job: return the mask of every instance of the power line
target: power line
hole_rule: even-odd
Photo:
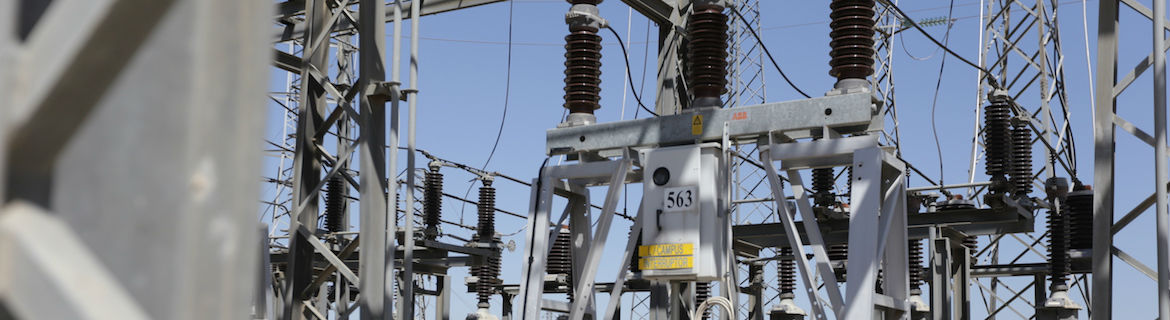
[[[885,3],[891,8],[897,12],[907,22],[931,41],[947,52],[954,56],[958,59],[971,66],[985,73],[992,87],[999,87],[998,83],[993,74],[987,70],[975,63],[974,63],[953,51],[947,46],[933,37],[927,32],[916,22],[912,19],[901,9],[896,4],[890,3]]]
[[[505,87],[503,109],[498,131],[490,153],[481,169],[485,169],[493,158],[502,136],[502,132],[504,128],[509,104],[512,55],[513,21],[513,13],[514,1],[509,1],[508,27],[507,38],[508,43],[507,50],[505,81]]]
[[[937,132],[936,119],[937,100],[940,92],[943,73],[945,69],[945,63],[948,55],[945,51],[942,56],[935,90],[932,101],[931,110],[931,127],[935,142],[938,155],[940,175],[939,178],[939,185],[944,185],[945,177],[943,154],[941,151],[941,143]],[[949,22],[943,39],[944,45],[949,43],[949,34],[953,26],[953,22]],[[954,0],[950,0],[951,8],[948,12],[948,22],[953,14]]]
[[[780,67],[764,43],[755,30],[749,27],[747,29],[757,41],[772,64],[787,83],[791,87],[806,98],[811,98],[811,96],[807,94],[795,85],[788,77]],[[748,21],[734,6],[730,7],[731,11],[743,21]]]
[[[618,43],[623,53],[623,58],[626,64],[625,72],[631,84],[633,80],[630,70],[630,64],[627,50],[619,34],[611,27],[607,25],[606,28],[618,39]],[[633,89],[632,84],[630,88],[638,104],[642,109],[655,116],[659,116],[643,104],[639,95],[637,91]]]
[[[641,78],[641,82],[638,87],[645,92],[644,88],[646,80],[646,74],[648,67],[648,57],[649,47],[648,45],[644,47],[644,51]],[[651,30],[652,25],[647,18],[647,27],[645,39],[646,43],[649,43]],[[634,119],[637,119],[640,109],[635,109]]]

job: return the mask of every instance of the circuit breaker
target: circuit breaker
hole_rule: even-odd
[[[717,280],[727,271],[730,227],[728,212],[727,165],[718,144],[704,144],[661,148],[641,151],[640,157],[643,169],[643,208],[642,244],[636,253],[643,278],[651,279],[705,281]]]

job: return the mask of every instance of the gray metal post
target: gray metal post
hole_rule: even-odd
[[[669,320],[667,311],[669,307],[670,287],[666,282],[660,281],[652,281],[649,300],[649,320]]]
[[[402,271],[399,278],[399,288],[401,305],[398,319],[414,319],[413,252],[415,248],[414,235],[414,201],[416,158],[416,127],[418,96],[419,40],[420,6],[412,4],[411,9],[410,66],[409,75],[410,89],[406,90],[409,111],[407,141],[407,171],[406,178],[407,184],[405,206],[403,242],[404,246],[402,262]]]
[[[853,158],[853,171],[855,179],[852,183],[850,210],[848,252],[849,262],[846,267],[848,273],[844,314],[838,315],[838,319],[872,319],[874,312],[874,292],[878,269],[878,253],[879,247],[878,230],[879,220],[878,214],[881,210],[882,188],[881,178],[882,164],[881,149],[874,147],[855,151]]]
[[[601,254],[604,250],[620,194],[628,173],[632,167],[633,161],[630,157],[629,151],[624,151],[616,170],[609,180],[609,184],[601,213],[597,223],[596,232],[588,249],[588,253],[579,282],[575,283],[575,300],[570,313],[570,320],[581,320],[588,313],[593,319],[594,281],[601,258]]]
[[[952,306],[948,296],[951,286],[949,274],[950,266],[950,258],[949,239],[939,236],[936,228],[930,227],[931,281],[930,285],[931,301],[931,309],[932,319],[937,320],[941,320],[950,319]]]
[[[451,276],[443,274],[445,275],[437,276],[438,288],[438,294],[435,305],[436,320],[450,320],[450,297],[452,288],[451,285]]]
[[[570,215],[569,221],[572,243],[571,253],[572,271],[570,275],[571,283],[575,285],[582,282],[583,271],[587,268],[586,264],[593,243],[592,217],[590,207],[590,192],[584,185],[568,184],[573,194],[568,197],[568,203],[566,208]],[[594,303],[590,302],[586,312],[590,318],[594,318]],[[576,300],[584,300],[584,298],[577,297]]]
[[[361,67],[359,89],[365,91],[360,96],[360,162],[361,170],[359,179],[360,215],[359,233],[361,238],[359,256],[359,302],[361,318],[365,320],[382,319],[388,316],[386,308],[391,302],[385,291],[387,265],[386,260],[387,217],[388,213],[386,196],[387,184],[385,128],[386,122],[385,97],[375,96],[369,89],[385,80],[385,71],[383,60],[385,49],[385,6],[379,2],[364,1],[359,4],[359,15],[362,22],[359,26],[359,58]]]
[[[682,36],[674,26],[684,26],[685,18],[677,7],[689,5],[689,1],[667,1],[672,8],[668,23],[659,23],[659,42],[657,84],[656,88],[658,89],[655,108],[655,113],[662,115],[677,114],[684,98],[679,96],[680,88],[685,85],[681,81],[679,63],[680,48],[682,44]]]
[[[1154,47],[1153,60],[1155,145],[1156,203],[1158,285],[1158,307],[1160,319],[1170,319],[1170,233],[1170,217],[1168,217],[1167,198],[1168,169],[1166,145],[1167,141],[1166,112],[1167,105],[1166,96],[1166,52],[1160,48],[1165,48],[1165,37],[1166,15],[1165,0],[1153,0],[1153,29]]]
[[[749,313],[746,319],[753,320],[764,320],[763,306],[764,298],[764,262],[752,262],[748,264],[749,284],[749,288],[746,293],[749,295],[748,306]],[[758,255],[758,250],[756,254]]]
[[[512,320],[513,308],[513,301],[514,296],[506,293],[501,294],[502,303],[502,307],[501,320]]]
[[[1034,275],[1033,284],[1034,296],[1034,300],[1037,304],[1041,303],[1047,299],[1045,275],[1040,273]],[[993,278],[992,277],[993,281],[998,278]],[[1036,315],[1039,316],[1039,314]]]
[[[970,319],[971,308],[970,301],[970,267],[972,262],[971,251],[967,246],[957,245],[952,248],[955,269],[953,274],[954,284],[952,298],[959,305],[955,309],[957,313],[953,319],[965,320]]]
[[[389,147],[387,168],[392,172],[397,172],[400,138],[400,94],[401,74],[402,4],[402,0],[395,0],[393,8],[393,46],[391,64],[391,80],[390,101],[391,105],[390,118]],[[388,183],[386,221],[387,237],[384,237],[384,248],[388,252],[385,256],[385,266],[381,291],[386,306],[390,309],[385,312],[383,318],[389,318],[393,316],[393,304],[391,300],[394,296],[396,248],[398,200],[398,183],[396,179],[390,179]]]
[[[550,177],[551,170],[544,168],[539,174],[540,178],[534,180],[533,183],[530,213],[527,224],[525,252],[528,258],[523,264],[522,273],[524,277],[521,282],[519,295],[521,299],[521,320],[535,320],[539,319],[545,264],[549,247],[549,217],[553,199],[553,183],[561,180]]]
[[[302,225],[310,231],[315,231],[318,223],[318,190],[313,189],[320,183],[321,164],[315,139],[316,131],[324,121],[322,113],[326,105],[325,91],[310,72],[311,68],[305,67],[302,72],[302,94],[298,120],[294,166],[294,180],[293,203],[304,206],[299,215],[290,220],[290,243],[288,269],[288,280],[284,298],[284,319],[303,319],[305,315],[303,301],[307,299],[303,294],[311,291],[305,289],[312,283],[314,251],[313,246],[307,241],[314,241],[295,231]],[[325,0],[311,0],[306,3],[306,20],[309,25],[305,33],[306,44],[316,42],[319,35],[329,36],[320,31],[329,28],[328,19],[329,9]],[[322,49],[310,51],[307,44],[303,59],[306,65],[324,68],[328,57],[328,50]]]
[[[1096,82],[1094,120],[1094,196],[1092,270],[1092,319],[1112,319],[1112,234],[1114,199],[1114,161],[1115,143],[1113,119],[1117,107],[1113,92],[1116,79],[1118,42],[1117,34],[1119,1],[1115,0],[1101,0],[1099,3]]]

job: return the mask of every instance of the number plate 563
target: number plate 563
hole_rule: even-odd
[[[682,187],[668,188],[664,190],[664,201],[663,205],[664,211],[677,211],[688,210],[694,208],[698,205],[699,198],[697,192],[697,188],[694,186],[686,186]]]

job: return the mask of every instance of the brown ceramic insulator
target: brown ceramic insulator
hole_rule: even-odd
[[[689,39],[687,50],[687,63],[688,69],[687,84],[695,99],[704,98],[717,98],[726,91],[727,82],[728,32],[728,16],[723,13],[725,7],[718,5],[696,5],[687,24],[687,31]]]
[[[875,0],[833,0],[831,4],[831,45],[830,75],[835,77],[839,80],[846,79],[864,79],[874,72],[875,43],[874,39],[875,13]]]
[[[571,113],[585,113],[592,114],[594,110],[600,108],[601,58],[601,37],[597,34],[598,29],[590,27],[572,27],[570,34],[566,36],[565,70],[564,105]]]

